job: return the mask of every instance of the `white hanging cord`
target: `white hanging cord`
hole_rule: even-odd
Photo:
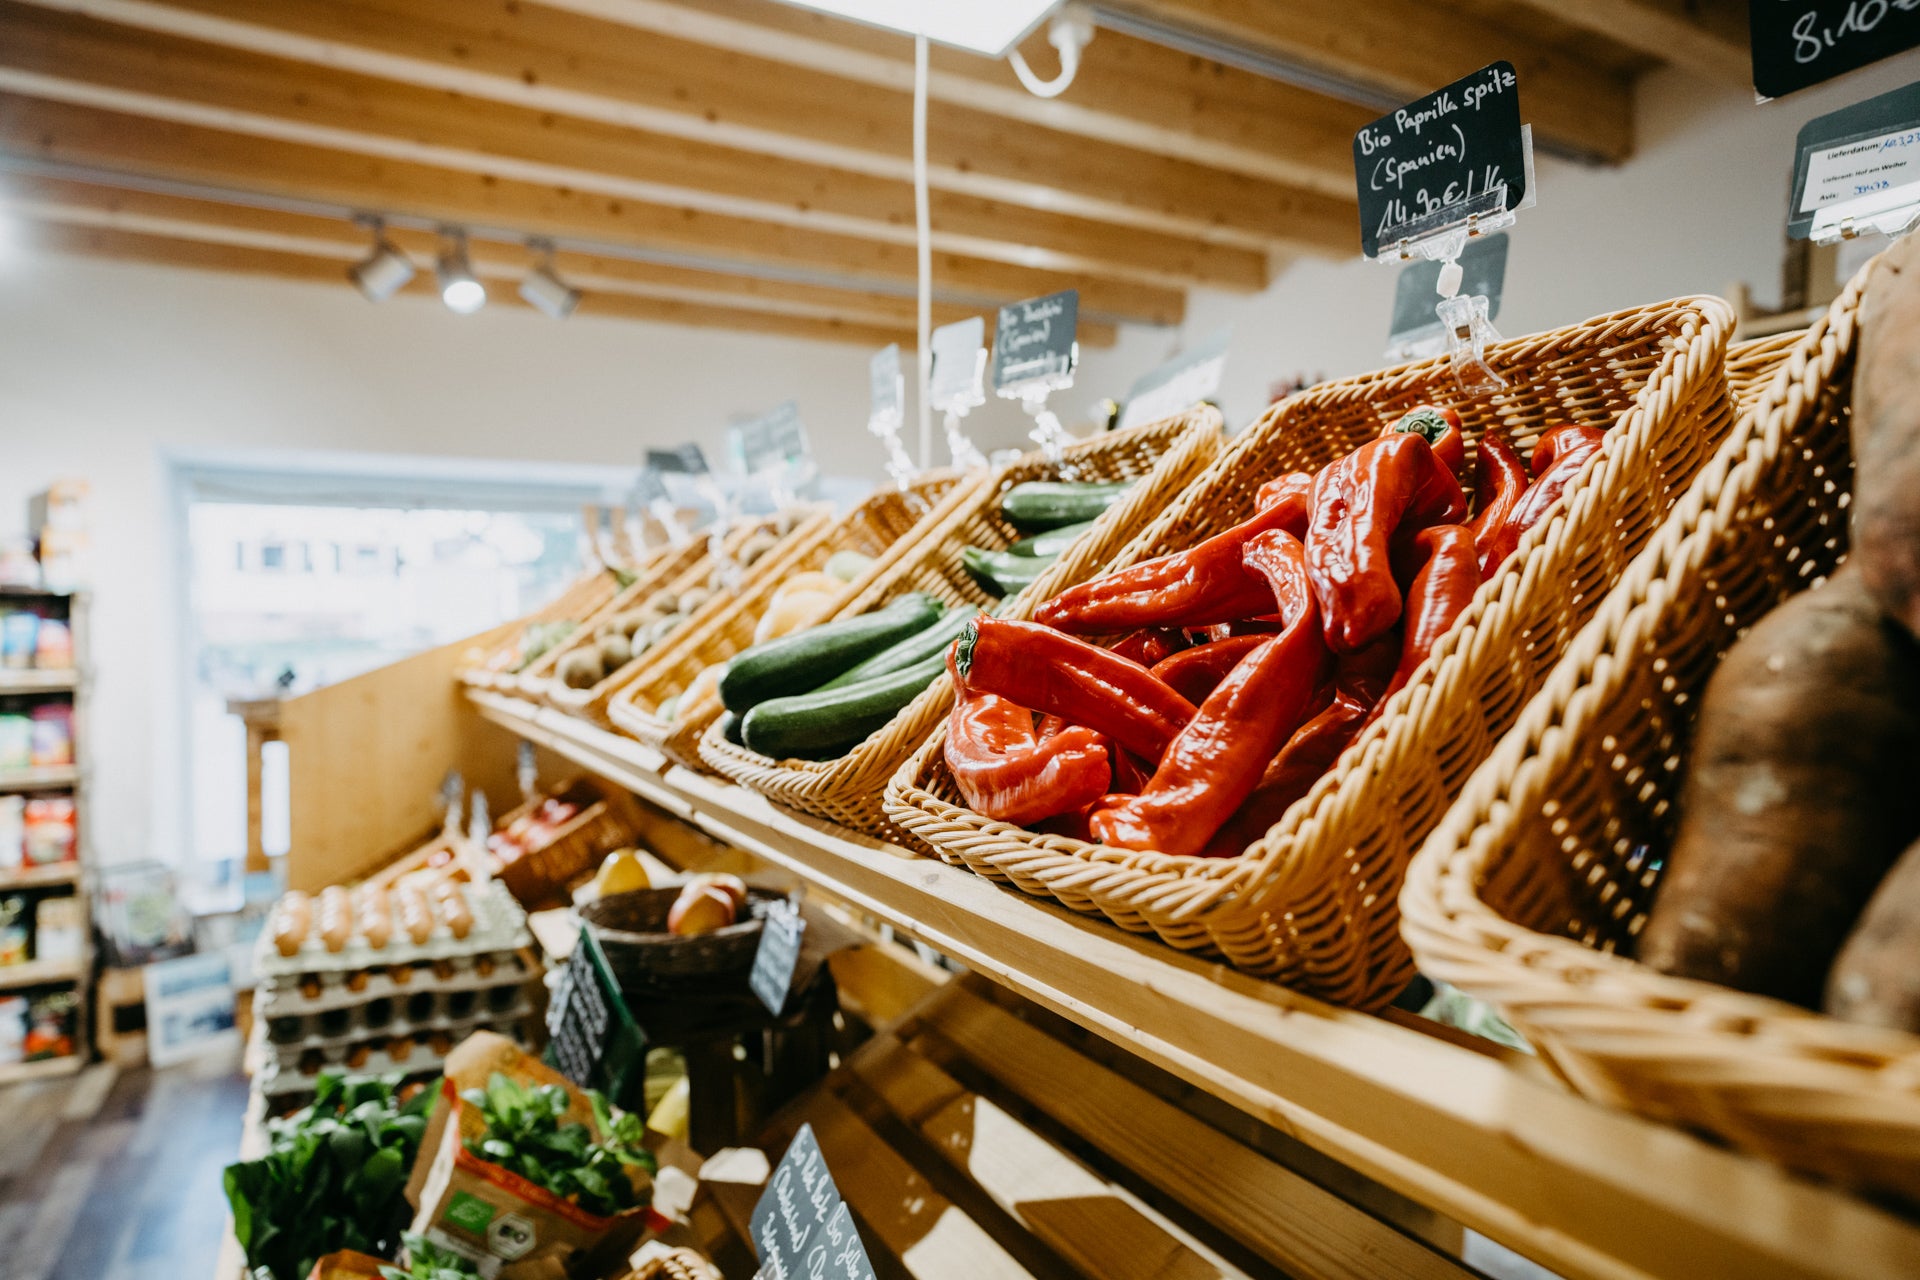
[[[922,468],[931,467],[933,434],[930,394],[932,361],[931,336],[931,296],[932,280],[927,148],[928,41],[924,31],[916,36],[913,117],[913,172],[916,221],[918,292],[916,362],[918,371],[917,400],[919,427],[919,463]]]
[[[1052,19],[1048,32],[1048,39],[1058,52],[1061,72],[1051,81],[1043,81],[1033,72],[1017,47],[1008,54],[1010,65],[1025,88],[1035,96],[1051,99],[1063,93],[1073,82],[1078,69],[1081,51],[1094,37],[1094,24],[1088,13],[1078,5],[1069,5]]]

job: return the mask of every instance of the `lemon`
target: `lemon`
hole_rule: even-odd
[[[595,896],[603,897],[650,888],[651,884],[647,872],[634,851],[629,849],[610,853],[602,864],[594,879]]]

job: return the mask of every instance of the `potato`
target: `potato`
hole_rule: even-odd
[[[1920,842],[1910,846],[1880,884],[1841,951],[1827,980],[1824,1007],[1829,1014],[1856,1022],[1920,1033]]]
[[[667,589],[661,589],[652,594],[642,607],[647,611],[659,615],[670,615],[680,610],[680,601],[676,593]]]
[[[602,640],[598,647],[600,659],[603,666],[609,672],[616,670],[630,661],[632,657],[631,643],[627,637],[616,634]]]
[[[604,678],[605,672],[598,648],[588,647],[573,651],[563,656],[558,663],[557,674],[562,683],[570,688],[581,689],[591,688]]]
[[[715,594],[711,589],[695,587],[685,592],[680,596],[678,613],[684,616],[689,616],[711,600]]]
[[[1639,942],[1639,960],[1663,971],[1816,1007],[1833,959],[1882,875],[1920,830],[1920,790],[1912,782],[1920,757],[1920,653],[1904,631],[1882,617],[1857,568],[1850,563],[1824,584],[1794,597],[1770,613],[1735,644],[1709,682],[1700,710],[1680,806],[1679,826],[1657,899]]]
[[[743,567],[749,567],[774,549],[779,540],[774,534],[762,531],[748,538],[742,545],[736,558]]]
[[[615,616],[611,623],[614,630],[630,639],[636,632],[641,630],[659,615],[653,613],[643,608],[628,609]]]
[[[1920,240],[1910,237],[1896,242],[1879,259],[1862,300],[1858,365],[1855,372],[1852,435],[1856,467],[1852,497],[1851,559],[1859,565],[1868,586],[1883,610],[1920,637],[1920,349],[1911,336],[1920,329]]]

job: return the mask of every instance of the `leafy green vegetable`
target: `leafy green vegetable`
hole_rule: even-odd
[[[345,1248],[392,1258],[410,1214],[402,1191],[422,1137],[436,1090],[424,1087],[402,1101],[399,1075],[375,1078],[323,1073],[317,1079],[314,1103],[291,1116],[267,1122],[269,1149],[262,1158],[227,1166],[223,1184],[232,1211],[236,1238],[243,1248],[253,1280],[305,1280],[319,1256]]]
[[[641,1204],[626,1167],[640,1167],[650,1174],[658,1171],[654,1156],[643,1145],[644,1121],[630,1112],[615,1116],[605,1097],[595,1090],[586,1091],[602,1139],[596,1143],[587,1125],[563,1120],[570,1103],[569,1091],[556,1085],[529,1086],[498,1072],[492,1074],[486,1088],[464,1090],[461,1100],[479,1109],[488,1126],[481,1138],[467,1140],[468,1152],[518,1175],[596,1215],[609,1216]]]
[[[408,1265],[404,1268],[390,1266],[379,1269],[383,1280],[477,1280],[479,1273],[471,1260],[450,1250],[442,1248],[419,1234],[408,1232],[402,1236]]]

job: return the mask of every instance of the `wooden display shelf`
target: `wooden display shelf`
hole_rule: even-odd
[[[0,1064],[0,1086],[78,1073],[86,1060],[82,1054],[71,1054],[66,1056],[15,1063]]]
[[[80,772],[77,766],[67,765],[0,771],[0,793],[66,788],[72,788],[80,782]]]
[[[1658,1124],[1574,1097],[1531,1058],[1421,1024],[1338,1009],[990,883],[960,868],[781,809],[754,793],[673,766],[662,769],[641,745],[520,700],[477,692],[471,695],[483,715],[811,882],[990,978],[1383,1184],[1571,1278],[1703,1277],[1905,1276],[1920,1253],[1920,1226],[1852,1197]]]
[[[16,990],[25,987],[78,981],[84,970],[83,962],[78,960],[41,960],[0,966],[0,990]]]
[[[79,879],[79,863],[74,859],[49,864],[0,869],[0,892],[60,885],[74,883]]]
[[[0,669],[0,695],[71,691],[77,686],[78,674],[76,669],[38,669],[14,670]]]

